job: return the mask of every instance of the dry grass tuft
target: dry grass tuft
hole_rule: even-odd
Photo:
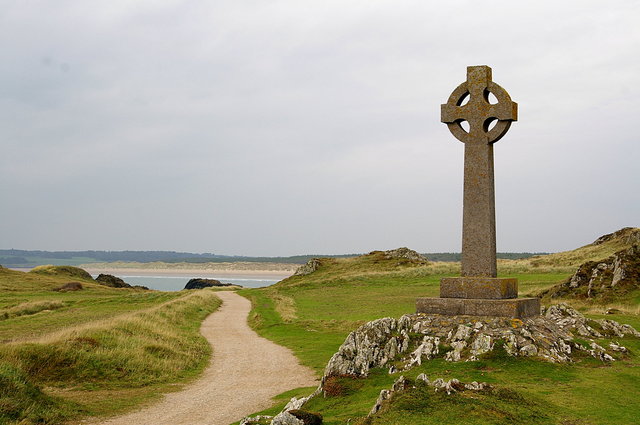
[[[285,295],[277,291],[274,291],[269,294],[270,298],[274,301],[276,311],[280,316],[285,323],[289,323],[297,319],[297,315],[295,302],[293,298]]]
[[[59,309],[67,305],[61,301],[35,301],[33,302],[26,302],[10,308],[0,310],[0,320],[2,320],[20,316],[31,315],[44,311]]]

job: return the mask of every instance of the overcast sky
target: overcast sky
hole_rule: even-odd
[[[491,65],[494,78],[519,105],[519,120],[495,147],[497,237],[498,251],[556,251],[572,249],[625,226],[640,226],[640,1],[386,1],[148,0],[72,1],[0,0],[0,248],[63,250],[172,250],[226,254],[272,255],[352,253],[405,246],[424,252],[461,250],[463,146],[440,121],[440,106],[465,78],[467,65]]]

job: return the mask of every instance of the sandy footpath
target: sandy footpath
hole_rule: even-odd
[[[227,425],[248,415],[273,405],[271,397],[296,387],[315,386],[318,382],[312,370],[300,365],[296,357],[287,349],[259,336],[248,326],[246,321],[250,308],[250,302],[234,292],[217,292],[218,296],[223,300],[223,305],[203,322],[201,332],[213,346],[214,354],[202,377],[182,391],[165,395],[161,401],[142,410],[101,422],[105,425]]]

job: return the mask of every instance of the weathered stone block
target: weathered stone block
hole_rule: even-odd
[[[453,316],[457,315],[488,316],[521,318],[535,316],[540,314],[540,300],[536,298],[492,299],[439,298],[418,298],[416,302],[416,313],[435,314]]]
[[[440,288],[440,297],[445,298],[486,299],[506,299],[517,298],[518,294],[518,284],[517,279],[513,278],[468,277],[458,277],[454,278],[445,278],[441,279]]]

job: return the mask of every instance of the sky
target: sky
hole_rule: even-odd
[[[467,65],[491,65],[494,79],[519,104],[519,119],[494,147],[498,252],[552,252],[573,249],[626,226],[640,227],[640,24],[640,1],[424,1],[113,0],[106,2],[79,0],[0,0],[0,248],[58,250],[168,250],[236,255],[342,254],[406,246],[421,252],[461,251],[463,146],[440,121],[440,106],[466,77]]]

